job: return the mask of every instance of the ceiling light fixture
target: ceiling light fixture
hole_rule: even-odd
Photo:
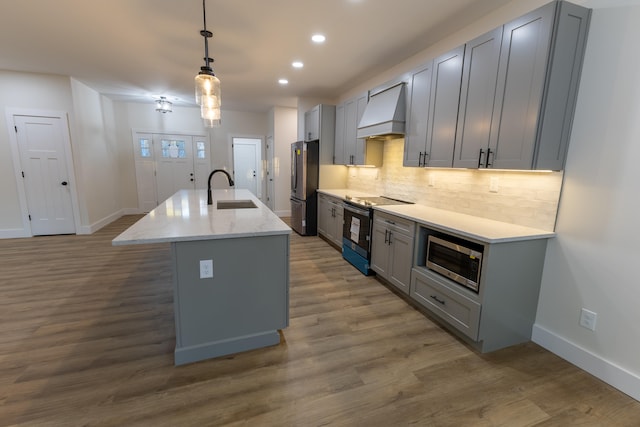
[[[292,61],[292,66],[295,68],[303,68],[304,64],[300,61],[294,61],[293,63]]]
[[[311,39],[312,39],[313,42],[317,43],[321,43],[325,42],[326,38],[324,35],[320,34],[314,34]]]
[[[195,95],[196,103],[201,106],[201,116],[206,127],[214,127],[220,125],[220,112],[221,102],[220,81],[214,74],[210,64],[215,61],[209,57],[208,46],[208,39],[212,37],[212,33],[206,29],[206,21],[205,0],[202,1],[204,29],[199,32],[204,37],[204,57],[205,65],[200,68],[200,71],[195,78]]]
[[[287,85],[289,83],[287,79],[282,78],[278,80],[278,83],[281,85]]]
[[[156,100],[156,111],[164,113],[171,112],[172,112],[172,103],[165,98],[167,97],[161,96],[160,98]]]

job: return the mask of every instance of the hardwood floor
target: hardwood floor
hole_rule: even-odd
[[[373,278],[362,275],[321,238],[291,235],[291,259],[290,326],[283,331],[281,345],[179,367],[173,366],[174,332],[169,245],[111,246],[110,240],[139,218],[128,215],[90,236],[60,236],[0,240],[0,426],[122,426],[141,425],[164,426],[407,426],[640,426],[640,403],[621,393],[531,342],[486,355],[477,354]]]

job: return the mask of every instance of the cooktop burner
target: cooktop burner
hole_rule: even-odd
[[[384,196],[364,197],[353,197],[348,195],[344,198],[349,202],[358,205],[368,207],[383,205],[393,205],[410,204],[414,203]]]

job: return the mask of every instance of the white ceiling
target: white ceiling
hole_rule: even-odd
[[[382,72],[511,0],[206,0],[207,27],[214,35],[209,44],[210,56],[215,59],[213,69],[222,82],[223,109],[265,110],[274,105],[296,107],[296,97],[334,99],[360,82]],[[72,76],[112,99],[151,103],[154,94],[174,98],[175,105],[193,105],[193,79],[204,62],[204,42],[199,33],[203,26],[202,0],[0,0],[0,69],[49,73]],[[328,40],[322,45],[314,45],[309,38],[316,32],[324,33]],[[306,66],[300,70],[290,67],[293,60],[302,60]],[[277,80],[282,77],[291,81],[287,87],[278,86]]]

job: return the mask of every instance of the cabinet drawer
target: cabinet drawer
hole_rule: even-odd
[[[410,296],[416,301],[457,329],[477,342],[481,309],[481,305],[453,289],[434,273],[428,272],[423,272],[417,269],[413,269],[410,291]]]
[[[402,218],[392,215],[388,214],[378,211],[374,211],[374,221],[379,222],[383,224],[388,228],[395,231],[403,233],[410,237],[414,236],[415,232],[415,222]]]

